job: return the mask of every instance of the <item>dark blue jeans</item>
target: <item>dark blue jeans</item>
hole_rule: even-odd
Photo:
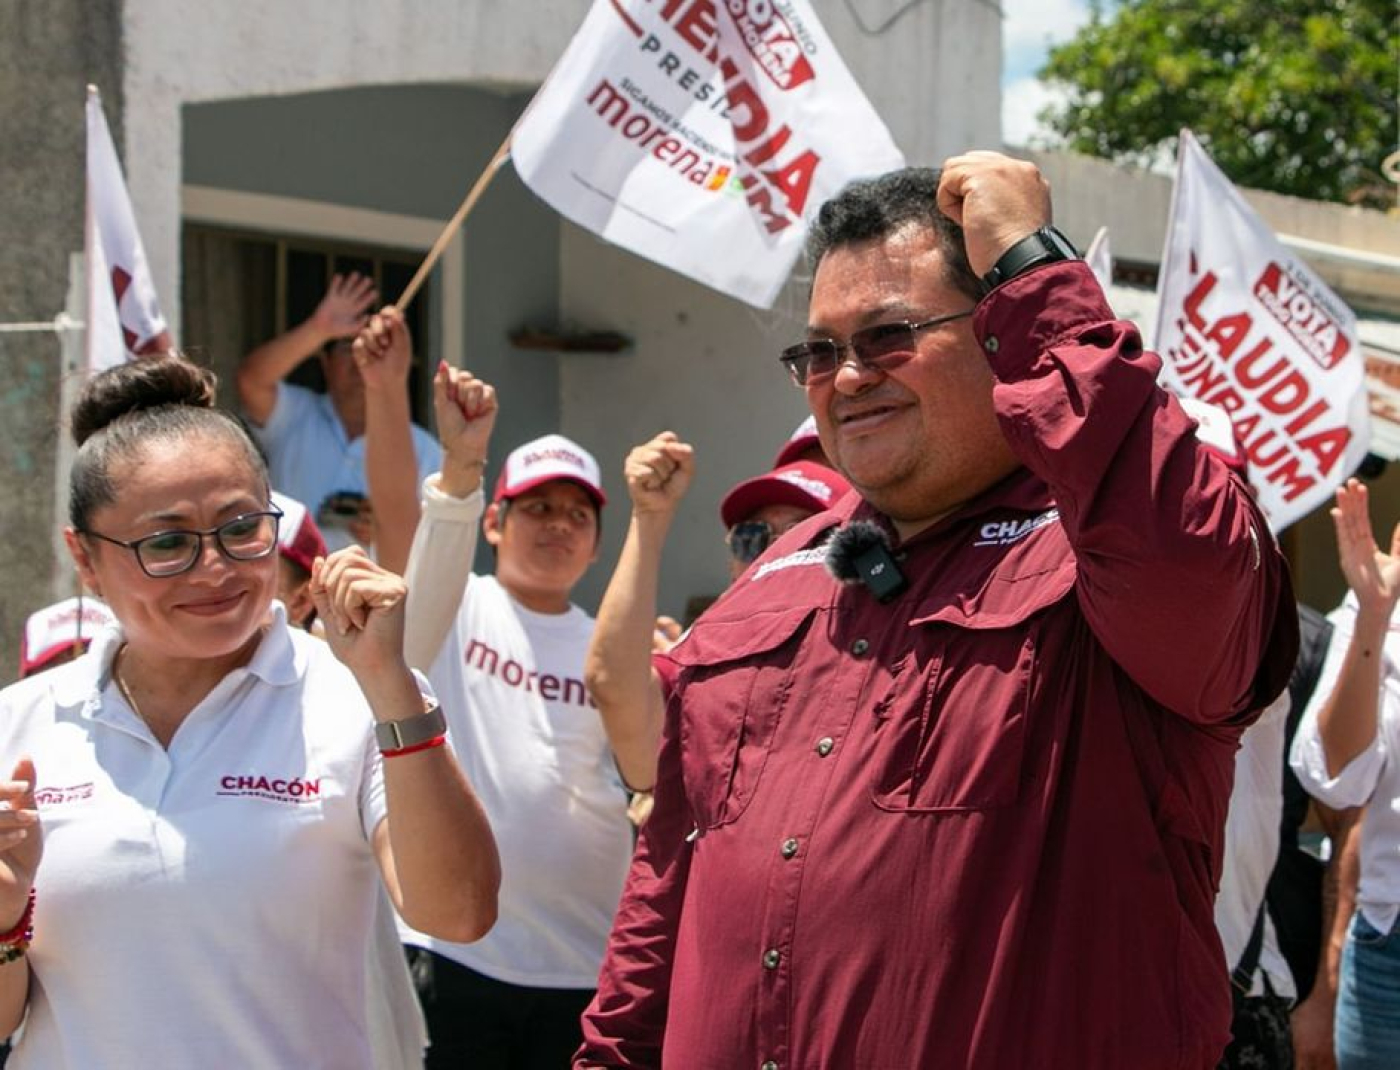
[[[1354,917],[1342,956],[1335,1023],[1335,1046],[1339,1070],[1395,1070],[1400,1067],[1400,921],[1393,925],[1388,933],[1381,933],[1358,912]]]

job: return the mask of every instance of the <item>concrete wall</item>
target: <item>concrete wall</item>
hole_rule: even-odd
[[[111,0],[10,0],[0,6],[0,137],[0,190],[4,190],[5,210],[0,213],[0,324],[51,320],[63,309],[68,286],[69,253],[83,247],[84,95],[88,81],[103,85],[108,122],[119,139],[124,123],[120,72],[122,3]],[[0,335],[0,429],[0,535],[0,682],[12,680],[17,665],[20,632],[27,613],[51,601],[54,459],[60,371],[59,339],[52,333],[4,333]]]

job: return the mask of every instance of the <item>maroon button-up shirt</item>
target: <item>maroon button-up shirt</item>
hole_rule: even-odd
[[[1059,264],[1011,281],[980,304],[976,328],[998,381],[994,396],[1003,429],[1026,468],[897,549],[909,589],[887,605],[826,573],[821,545],[835,524],[876,515],[855,496],[790,533],[699,621],[662,667],[670,692],[654,813],[644,830],[613,932],[577,1065],[719,1070],[762,1067],[891,1070],[1213,1068],[1229,1036],[1228,974],[1211,918],[1234,754],[1242,727],[1283,686],[1297,649],[1286,567],[1246,489],[1197,445],[1189,418],[1155,385],[1159,366],[1130,324],[1114,321],[1086,267]]]

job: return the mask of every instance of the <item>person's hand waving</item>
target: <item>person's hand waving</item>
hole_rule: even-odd
[[[1349,586],[1356,596],[1362,612],[1377,619],[1389,620],[1400,596],[1400,524],[1392,532],[1388,552],[1383,552],[1375,541],[1369,510],[1368,489],[1359,480],[1352,478],[1336,490],[1336,507],[1331,510],[1337,534],[1340,565]]]
[[[328,289],[312,316],[312,321],[322,336],[327,340],[353,337],[365,324],[368,312],[379,296],[371,279],[355,272],[345,275],[335,274]]]

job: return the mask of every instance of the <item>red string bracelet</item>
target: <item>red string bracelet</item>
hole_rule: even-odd
[[[32,886],[29,891],[26,906],[18,922],[8,931],[0,935],[0,964],[6,964],[24,956],[32,940],[33,934],[33,920],[36,898],[35,890]]]
[[[389,758],[404,756],[442,746],[446,743],[447,739],[445,733],[416,744],[398,749],[390,750],[381,750],[382,757]]]

